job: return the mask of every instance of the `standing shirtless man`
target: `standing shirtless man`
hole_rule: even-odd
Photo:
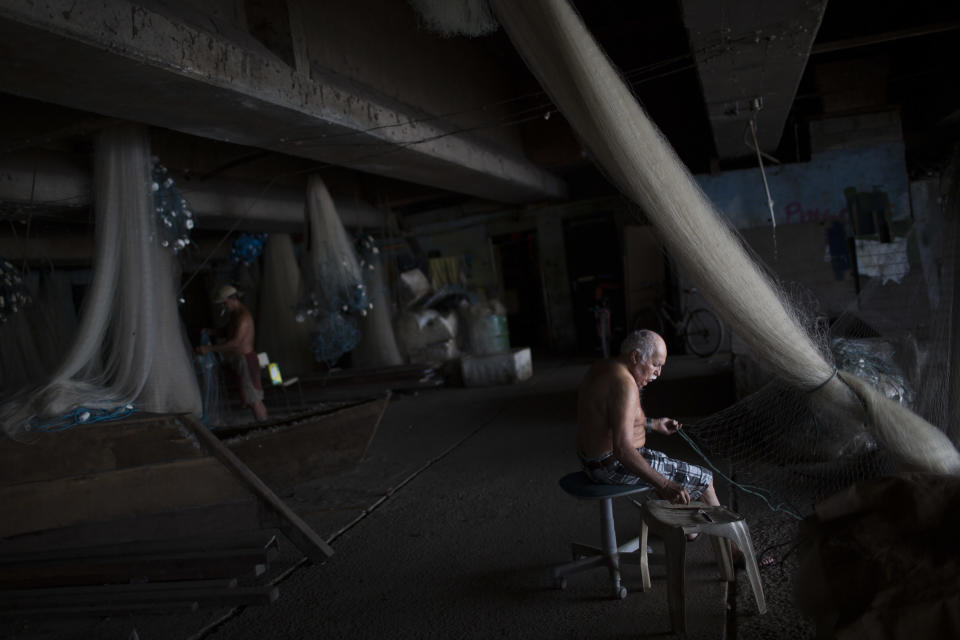
[[[590,368],[578,391],[578,452],[585,472],[594,482],[610,484],[647,484],[654,488],[660,498],[675,504],[687,504],[692,500],[700,499],[710,505],[719,505],[710,471],[669,457],[657,451],[645,447],[647,430],[668,435],[678,432],[682,425],[672,418],[647,419],[640,404],[640,391],[659,376],[667,358],[666,344],[657,333],[646,330],[632,332],[622,343],[620,355],[599,361]]]
[[[251,408],[255,418],[259,421],[265,421],[268,416],[263,400],[263,392],[260,377],[260,365],[254,346],[255,330],[251,314],[240,301],[236,290],[233,286],[225,285],[218,290],[211,301],[216,305],[221,305],[231,316],[225,329],[204,329],[210,336],[225,335],[227,340],[214,345],[201,345],[195,348],[200,355],[212,352],[222,353],[225,361],[232,368],[240,382],[244,403]]]

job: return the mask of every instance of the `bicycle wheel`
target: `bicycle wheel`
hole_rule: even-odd
[[[690,312],[685,328],[685,342],[689,351],[701,357],[708,357],[716,353],[720,346],[723,336],[723,326],[716,314],[706,308],[699,308]]]

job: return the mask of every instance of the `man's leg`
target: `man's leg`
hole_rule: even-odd
[[[720,506],[714,487],[712,479],[707,488],[704,490],[699,499],[711,506]]]
[[[268,414],[265,406],[262,401],[257,401],[250,404],[250,406],[256,420],[262,422],[268,420]]]

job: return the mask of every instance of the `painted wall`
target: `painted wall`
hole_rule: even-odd
[[[811,124],[811,161],[780,166],[764,164],[777,229],[771,223],[763,177],[760,167],[695,177],[717,209],[737,228],[760,260],[792,288],[802,306],[813,306],[813,314],[834,317],[848,309],[857,296],[857,286],[881,287],[915,281],[920,265],[911,263],[908,235],[913,223],[908,177],[898,112],[891,111],[818,121]],[[855,235],[858,283],[848,242]],[[855,216],[850,216],[850,204],[856,205]]]
[[[892,221],[907,220],[910,216],[909,190],[903,142],[890,142],[872,146],[831,150],[813,154],[809,162],[765,167],[777,225],[784,225],[815,222],[826,223],[847,221],[847,189],[853,188],[859,193],[879,192],[888,198]],[[724,172],[720,174],[695,176],[698,183],[717,208],[737,229],[770,226],[770,216],[760,168]]]

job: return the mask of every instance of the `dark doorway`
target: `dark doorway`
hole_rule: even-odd
[[[546,323],[542,281],[539,267],[538,250],[535,231],[523,231],[493,237],[492,242],[499,256],[499,265],[503,287],[503,302],[506,308],[511,347],[529,347],[536,352],[548,347],[548,333],[545,329]]]
[[[623,264],[620,238],[612,212],[607,212],[587,217],[569,219],[564,222],[564,234],[568,272],[572,285],[573,310],[577,335],[578,351],[581,355],[602,356],[602,345],[597,325],[596,312],[598,307],[607,306],[610,318],[610,335],[608,343],[611,354],[615,353],[626,334],[623,277]]]

